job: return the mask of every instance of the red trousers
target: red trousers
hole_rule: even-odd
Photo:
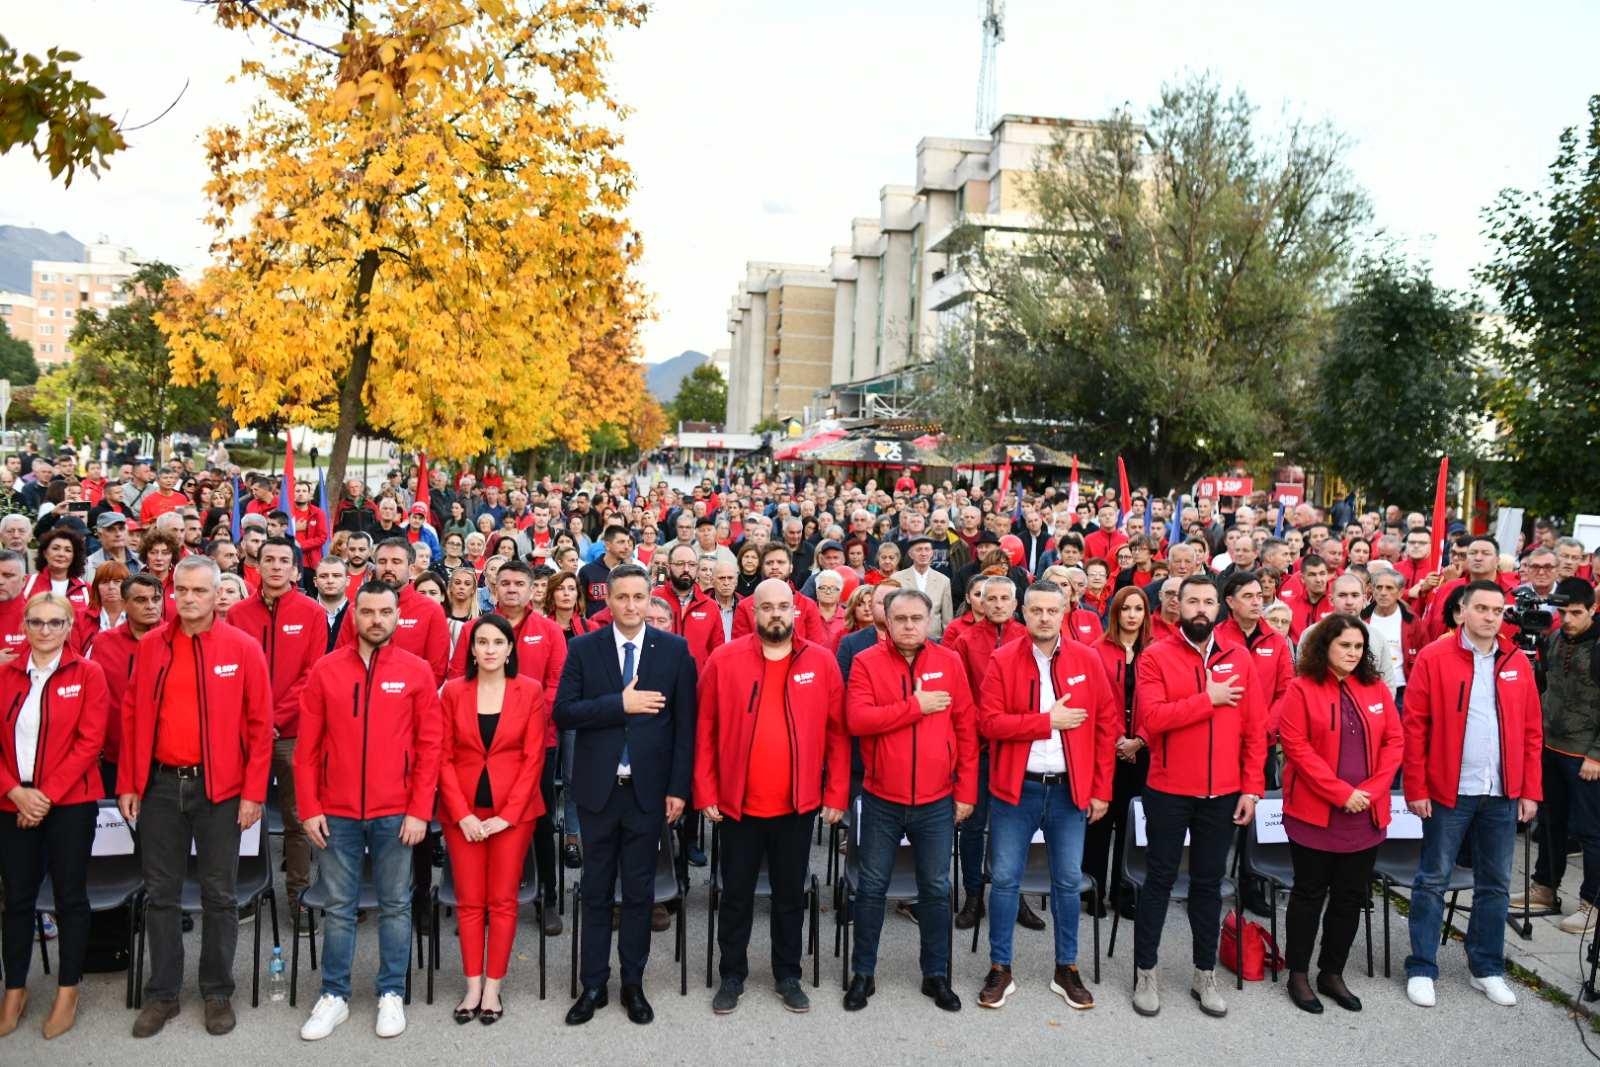
[[[534,828],[533,821],[513,825],[481,842],[468,842],[457,824],[447,823],[443,828],[458,902],[457,915],[463,970],[467,978],[485,974],[485,928],[487,924],[487,978],[498,980],[505,977],[515,937],[518,912],[517,895]],[[488,808],[475,808],[473,813],[482,821],[496,814]]]

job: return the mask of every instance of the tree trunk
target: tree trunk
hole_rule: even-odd
[[[327,481],[335,501],[341,497],[349,453],[355,431],[363,416],[363,392],[370,365],[373,338],[370,331],[365,331],[353,349],[351,363],[341,388],[339,415],[335,436],[328,458]],[[352,302],[353,317],[359,322],[365,310],[379,264],[377,251],[368,251],[363,254],[358,269],[357,287]]]

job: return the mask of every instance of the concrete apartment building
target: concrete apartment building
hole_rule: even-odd
[[[36,360],[42,367],[65,362],[72,357],[67,342],[80,310],[90,307],[102,312],[126,301],[120,287],[136,270],[131,249],[107,244],[94,244],[86,247],[83,262],[34,260],[32,267],[33,333],[31,339]]]
[[[831,382],[834,320],[834,287],[826,267],[751,261],[729,308],[728,403],[725,431],[744,434],[763,421],[803,417],[818,391],[826,391]]]
[[[34,325],[35,303],[33,297],[29,294],[0,290],[0,322],[4,323],[12,337],[27,342],[31,346],[34,342]]]

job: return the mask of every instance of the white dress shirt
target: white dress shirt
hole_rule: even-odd
[[[1052,728],[1048,737],[1031,743],[1026,769],[1028,773],[1043,774],[1062,774],[1066,772],[1066,760],[1059,730]],[[1039,710],[1047,714],[1057,698],[1054,690],[1051,672],[1051,657],[1041,653],[1037,646],[1030,641],[1033,656],[1039,679]],[[1057,646],[1051,650],[1053,654],[1059,647],[1059,637]]]
[[[1473,678],[1469,692],[1458,789],[1458,794],[1466,796],[1502,796],[1499,721],[1495,688],[1495,665],[1498,648],[1492,648],[1488,654],[1481,653],[1474,647],[1463,629],[1459,636],[1460,643],[1473,657]]]
[[[613,631],[615,642],[618,667],[620,676],[624,669],[626,658],[625,643],[633,644],[634,678],[637,679],[639,675],[645,633],[645,629],[642,625],[637,634],[630,638],[624,635],[620,629],[613,624]],[[625,759],[618,763],[617,771],[618,777],[631,776],[631,762]]]
[[[24,652],[30,656],[28,671],[30,686],[28,694],[19,710],[14,733],[18,773],[22,780],[36,786],[33,771],[37,756],[37,748],[41,723],[41,706],[43,693],[50,679],[57,669],[61,659],[59,651],[49,663],[42,667],[32,665],[31,654]]]

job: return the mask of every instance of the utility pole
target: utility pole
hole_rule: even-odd
[[[982,47],[977,96],[976,132],[983,137],[990,136],[996,117],[998,88],[997,83],[997,48],[1004,40],[1004,0],[984,0],[984,10],[981,20],[982,32]]]

